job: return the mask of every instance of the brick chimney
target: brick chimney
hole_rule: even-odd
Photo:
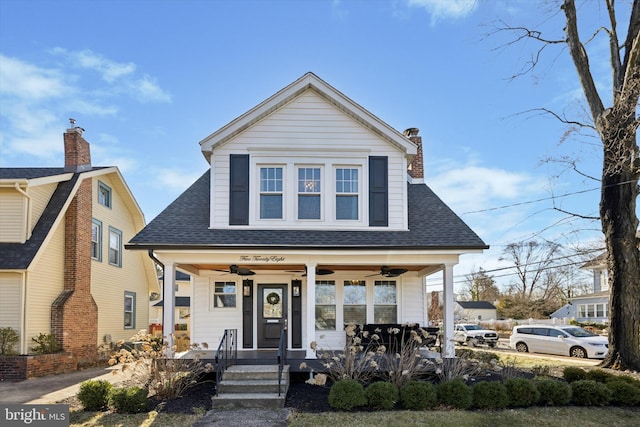
[[[51,328],[61,344],[64,351],[72,353],[78,363],[91,363],[97,355],[97,329],[98,317],[97,306],[91,294],[91,273],[92,201],[92,178],[76,174],[91,169],[89,144],[82,136],[83,128],[73,127],[75,120],[71,120],[72,127],[67,130],[64,135],[65,159],[65,171],[74,172],[73,180],[80,180],[77,190],[65,213],[64,274],[64,284],[63,291],[52,304],[51,317]]]
[[[417,153],[409,166],[408,171],[410,176],[415,179],[423,179],[424,177],[423,153],[422,146],[422,140],[421,136],[418,136],[419,130],[418,128],[409,128],[404,131],[404,136],[408,137],[417,147]]]
[[[67,172],[83,172],[91,169],[91,163],[89,143],[82,137],[84,129],[75,125],[75,119],[70,119],[71,126],[67,130],[64,136],[65,166],[64,169]]]

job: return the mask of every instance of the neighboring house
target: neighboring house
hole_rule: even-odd
[[[444,313],[445,357],[453,357],[453,269],[463,253],[481,253],[488,246],[424,184],[422,147],[418,129],[409,129],[401,134],[312,73],[308,73],[201,141],[200,148],[210,168],[126,245],[126,249],[152,251],[164,266],[164,295],[164,336],[169,335],[175,322],[173,277],[177,268],[192,275],[191,340],[216,349],[228,328],[238,330],[238,351],[277,349],[282,329],[286,331],[286,348],[297,349],[308,358],[316,358],[312,343],[323,349],[343,349],[345,340],[344,326],[348,323],[371,324],[427,323],[426,276],[442,271],[444,283]]]
[[[79,363],[89,363],[97,358],[98,345],[127,339],[148,325],[149,291],[159,290],[153,259],[147,253],[124,251],[124,244],[145,226],[143,214],[117,167],[95,167],[91,165],[90,148],[79,127],[72,127],[64,133],[65,166],[57,168],[0,168],[0,327],[11,327],[19,333],[20,341],[15,350],[20,354],[28,354],[33,345],[32,338],[42,334],[54,334],[64,350]]]
[[[456,301],[455,317],[457,321],[472,322],[476,322],[492,320],[497,320],[497,309],[493,304],[487,301]]]

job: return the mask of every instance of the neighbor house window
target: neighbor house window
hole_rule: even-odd
[[[360,325],[364,325],[366,322],[366,290],[365,281],[353,280],[344,281],[344,304],[343,308],[344,318],[344,323],[347,324],[352,323]]]
[[[358,180],[358,169],[352,168],[338,168],[336,171],[336,220],[358,220],[358,205],[359,207],[358,196],[359,187]]]
[[[98,203],[106,207],[111,208],[112,206],[112,193],[111,188],[102,182],[98,181]]]
[[[109,227],[109,264],[120,267],[122,266],[122,233],[121,231],[111,227]]]
[[[135,319],[136,309],[135,311],[136,303],[136,293],[132,292],[125,291],[124,298],[124,329],[131,329],[135,328]]]
[[[335,281],[316,281],[315,297],[316,323],[316,330],[336,330],[336,310]]]
[[[321,172],[320,168],[298,168],[298,219],[321,219]]]
[[[91,249],[91,257],[98,261],[102,261],[102,222],[96,219],[92,219],[92,226]]]
[[[375,323],[397,323],[397,306],[396,283],[395,281],[375,281],[374,286],[374,315]]]
[[[595,304],[584,304],[578,305],[578,316],[582,318],[592,318],[597,317],[602,318],[607,316],[607,308],[606,304],[602,303]]]
[[[213,307],[215,308],[236,307],[236,282],[220,282],[218,281],[214,283],[213,294]]]
[[[260,170],[260,219],[283,219],[283,167],[262,167]]]

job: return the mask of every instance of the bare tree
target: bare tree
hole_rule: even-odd
[[[507,245],[503,251],[503,255],[500,260],[511,262],[515,271],[516,280],[511,281],[508,292],[519,300],[526,302],[536,299],[543,299],[548,296],[553,294],[553,289],[558,283],[554,280],[549,280],[549,272],[555,265],[555,260],[560,254],[561,249],[560,245],[549,242],[540,242],[533,240],[531,241],[514,243]]]
[[[465,296],[471,301],[488,301],[493,302],[497,301],[500,295],[500,291],[496,284],[495,280],[490,276],[480,267],[479,270],[471,273],[467,276],[466,281],[467,285],[465,291]]]
[[[592,123],[586,124],[546,110],[567,125],[591,128],[602,142],[603,157],[599,213],[606,246],[610,293],[610,314],[609,354],[602,364],[603,367],[640,370],[640,263],[637,235],[639,221],[636,212],[637,197],[640,193],[640,157],[636,134],[640,120],[638,116],[638,102],[640,95],[640,0],[632,0],[625,40],[620,43],[615,0],[605,0],[607,26],[597,30],[587,38],[581,38],[575,0],[563,0],[560,7],[564,16],[564,39],[545,38],[540,30],[525,27],[505,26],[498,29],[516,32],[516,40],[531,39],[538,41],[541,46],[533,56],[523,73],[535,68],[545,49],[555,46],[565,46],[575,66],[583,91]],[[586,46],[591,39],[603,36],[607,38],[612,76],[612,104],[606,108],[594,79]],[[599,6],[599,2],[583,2],[581,11]]]

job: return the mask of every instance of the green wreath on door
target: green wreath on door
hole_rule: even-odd
[[[270,305],[275,305],[279,303],[280,302],[280,298],[278,294],[276,292],[272,292],[267,295],[266,300]]]

